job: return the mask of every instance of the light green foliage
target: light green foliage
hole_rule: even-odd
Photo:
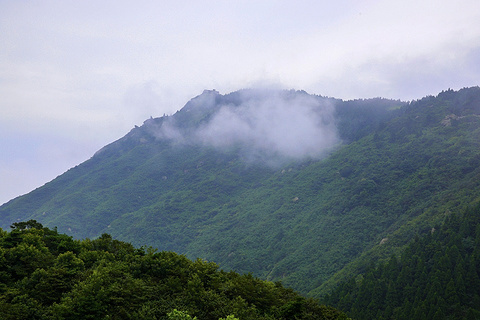
[[[225,318],[221,318],[218,320],[241,320],[237,318],[233,315],[229,315]]]
[[[197,320],[197,317],[193,317],[193,319],[188,313],[180,311],[179,311],[176,309],[173,310],[173,311],[167,314],[169,320]]]

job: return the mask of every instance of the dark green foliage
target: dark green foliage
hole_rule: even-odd
[[[480,87],[445,92],[408,103],[383,99],[344,101],[320,97],[315,98],[335,105],[335,118],[340,137],[345,141],[323,159],[281,164],[274,168],[245,160],[244,147],[235,146],[220,149],[164,138],[158,135],[160,129],[173,123],[181,134],[187,134],[210,119],[222,105],[234,108],[242,103],[242,93],[223,95],[207,92],[204,97],[195,98],[173,116],[148,120],[121,139],[104,148],[90,159],[41,187],[0,207],[0,225],[6,228],[14,221],[34,219],[77,238],[96,237],[108,233],[121,240],[141,245],[146,243],[162,250],[170,250],[184,254],[190,258],[202,257],[217,262],[222,268],[243,273],[251,272],[262,278],[283,283],[311,296],[319,296],[352,274],[362,273],[370,262],[387,259],[392,253],[396,254],[418,234],[424,234],[443,221],[445,213],[461,210],[480,198]],[[303,92],[287,91],[285,95],[308,95]]]
[[[0,231],[0,319],[195,319],[246,319],[347,319],[344,314],[332,308],[319,305],[317,301],[304,298],[292,290],[285,288],[280,284],[260,280],[249,274],[243,275],[233,272],[219,271],[216,264],[200,260],[192,261],[183,256],[170,252],[157,252],[151,248],[136,249],[131,244],[112,239],[107,233],[94,240],[73,241],[70,237],[44,227],[34,220],[23,223],[15,223],[11,232]],[[65,245],[73,251],[62,251]]]
[[[338,130],[341,138],[349,142],[358,140],[367,135],[379,130],[384,125],[386,121],[398,115],[400,111],[399,109],[404,103],[400,101],[389,100],[387,99],[377,98],[375,99],[364,99],[347,101],[340,105],[336,109],[336,115]]]
[[[399,259],[393,257],[387,262],[370,268],[360,280],[356,281],[352,279],[342,284],[331,294],[322,300],[326,303],[331,304],[348,313],[356,319],[475,319],[480,313],[480,240],[480,204],[473,209],[469,209],[461,216],[452,214],[447,217],[445,222],[441,227],[422,237],[417,237],[405,250]]]

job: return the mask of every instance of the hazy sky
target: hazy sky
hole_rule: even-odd
[[[103,146],[123,136],[135,125],[140,125],[145,119],[173,113],[205,89],[216,89],[223,94],[243,88],[266,84],[344,99],[378,97],[408,100],[415,99],[450,88],[457,89],[480,84],[480,0],[432,1],[414,0],[260,1],[97,1],[56,1],[0,0],[0,204],[40,186],[90,157]]]

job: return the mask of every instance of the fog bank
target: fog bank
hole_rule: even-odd
[[[187,134],[179,128],[179,124],[174,121],[167,121],[156,135],[180,143],[199,144],[219,149],[235,147],[240,147],[242,157],[249,161],[259,161],[271,165],[290,160],[303,160],[309,158],[319,158],[331,149],[339,140],[334,121],[334,106],[329,100],[302,92],[273,90],[243,90],[232,94],[223,96],[214,91],[207,91],[187,104],[187,112],[206,111],[214,112],[208,118]]]

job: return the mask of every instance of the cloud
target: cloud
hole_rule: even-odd
[[[161,108],[164,99],[162,96],[160,87],[157,81],[150,80],[142,83],[130,86],[125,93],[123,97],[123,104],[127,107],[124,113],[130,118],[139,117],[139,115],[144,117],[147,114],[154,115]],[[140,121],[145,120],[141,118],[134,120]]]
[[[315,93],[345,99],[377,97],[412,99],[439,92],[449,87],[455,89],[479,84],[480,4],[479,0],[437,1],[392,0],[288,1],[176,1],[76,1],[67,0],[39,2],[0,1],[0,97],[0,126],[12,134],[25,133],[48,140],[53,136],[70,137],[69,145],[89,145],[88,150],[95,150],[120,137],[136,124],[151,116],[175,113],[195,92],[214,87],[222,92],[230,92],[243,87],[254,87],[257,81],[274,81],[288,88],[294,87]],[[263,155],[270,149],[286,155],[289,149],[281,144],[268,148],[259,143],[255,148]],[[46,181],[61,173],[63,168],[79,163],[92,154],[85,154],[62,165]],[[10,171],[29,172],[40,159],[32,158],[21,171],[14,165]],[[245,119],[239,114],[228,115],[241,124]],[[11,158],[15,157],[12,151],[1,150]],[[0,177],[5,185],[11,184],[10,179]],[[264,141],[264,145],[275,145],[272,139]]]
[[[174,124],[174,120],[165,122],[156,137],[171,139],[176,143],[192,143],[216,148],[220,150],[233,147],[239,148],[244,159],[248,161],[260,162],[270,165],[277,165],[289,160],[302,160],[308,158],[318,158],[322,156],[339,142],[333,116],[334,106],[326,99],[309,95],[305,92],[285,91],[266,89],[250,89],[237,92],[223,97],[227,102],[215,106],[212,99],[219,93],[206,92],[188,103],[184,112],[189,112],[193,109],[216,109],[214,113],[207,122],[202,124],[193,132],[186,134]]]

